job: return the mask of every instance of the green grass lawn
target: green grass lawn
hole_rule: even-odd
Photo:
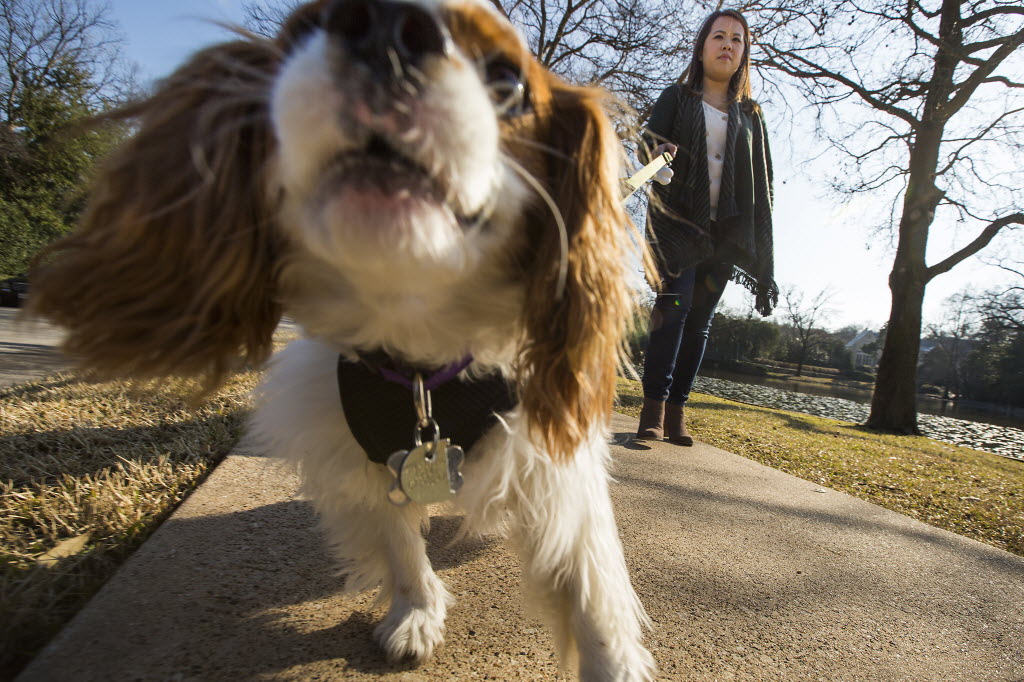
[[[838,376],[832,377],[827,377],[797,376],[791,373],[769,370],[764,378],[787,382],[821,386],[841,386],[855,388],[869,391],[873,390],[873,383],[869,382],[859,381]]]

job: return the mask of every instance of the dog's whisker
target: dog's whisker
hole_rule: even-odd
[[[233,106],[211,108],[204,116],[215,123],[204,127],[211,129],[215,132],[227,131],[234,132],[248,128],[250,129],[257,125],[265,125],[270,122],[264,111],[257,109],[243,115],[237,115],[238,110],[247,107],[251,107],[253,103],[246,101],[237,103]],[[234,113],[230,120],[225,121],[224,113]]]
[[[520,145],[537,149],[549,154],[554,157],[563,160],[571,160],[570,156],[564,152],[548,144],[539,141],[532,138],[524,137],[517,135],[510,134],[506,136],[507,140],[515,142]]]
[[[406,69],[410,80],[415,85],[421,87],[427,83],[427,78],[423,71],[414,65],[408,65]]]
[[[510,156],[504,155],[504,162],[526,182],[534,189],[537,194],[545,203],[551,212],[559,231],[560,257],[559,268],[555,294],[556,300],[560,300],[563,296],[567,281],[568,271],[568,231],[560,209],[552,196],[533,175]]]
[[[415,85],[411,81],[411,80],[407,78],[401,80],[399,84],[401,88],[405,91],[405,93],[413,97],[417,96],[418,93]]]
[[[386,50],[386,54],[392,68],[392,74],[395,78],[395,82],[401,82],[404,80],[403,75],[403,66],[395,49],[389,46]]]
[[[198,143],[193,143],[189,148],[193,166],[200,174],[205,184],[213,184],[216,180],[216,175],[208,161],[206,153],[202,146]]]
[[[214,54],[211,59],[212,62],[230,73],[245,77],[249,81],[270,83],[274,82],[274,74],[228,54]],[[253,45],[265,50],[274,56],[276,61],[282,60],[285,56],[281,50],[267,41],[253,41]],[[245,81],[222,81],[214,79],[210,82],[222,87],[226,87],[230,85],[251,85]]]
[[[286,51],[274,41],[266,37],[253,32],[245,27],[229,22],[214,20],[210,22],[226,30],[251,43],[258,45],[262,48],[266,49],[281,58],[286,57]]]
[[[501,427],[505,430],[507,434],[512,434],[512,428],[504,417],[504,416],[499,414],[495,414],[495,418]]]

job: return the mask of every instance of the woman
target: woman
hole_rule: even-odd
[[[714,311],[730,278],[754,292],[758,312],[766,317],[777,303],[778,290],[774,280],[772,244],[772,171],[769,144],[759,105],[751,97],[749,77],[750,32],[744,16],[733,9],[711,13],[698,33],[686,82],[672,85],[661,94],[648,121],[644,149],[661,140],[652,156],[668,151],[674,155],[672,184],[656,188],[649,213],[648,237],[654,252],[663,286],[652,313],[650,338],[644,365],[644,399],[637,439],[667,439],[682,446],[694,443],[685,425],[684,408],[703,356]]]

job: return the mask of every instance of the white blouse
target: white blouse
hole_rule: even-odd
[[[710,186],[710,219],[715,221],[717,214],[717,207],[720,191],[725,152],[725,148],[728,119],[728,114],[717,109],[703,101],[705,119],[707,155]]]

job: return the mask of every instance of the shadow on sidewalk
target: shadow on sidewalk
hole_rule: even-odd
[[[853,516],[841,510],[831,511],[809,508],[803,503],[788,503],[783,500],[767,503],[744,496],[688,487],[666,482],[643,479],[626,474],[616,473],[615,480],[621,483],[657,489],[676,500],[685,508],[692,508],[698,503],[713,505],[720,513],[724,510],[734,510],[739,519],[755,514],[766,518],[787,517],[790,523],[803,523],[810,527],[831,527],[837,535],[843,532],[858,532],[881,538],[897,535],[924,545],[920,551],[931,551],[937,548],[954,551],[969,559],[999,570],[1015,573],[1024,581],[1024,566],[1017,557],[1002,550],[974,541],[966,542],[962,537],[895,513],[884,511],[873,516]],[[857,499],[840,492],[816,486],[826,495]],[[856,500],[865,506],[871,503]]]
[[[185,675],[206,679],[240,679],[269,675],[307,664],[324,662],[342,669],[378,674],[411,670],[412,666],[387,663],[372,633],[385,612],[373,604],[374,592],[347,595],[319,531],[311,504],[294,499],[242,511],[184,519],[173,516],[124,569],[121,582],[110,586],[120,593],[103,598],[104,611],[97,614],[102,622],[90,622],[90,629],[114,630],[103,637],[129,650],[143,650]],[[429,558],[435,570],[443,576],[493,550],[498,542],[468,539],[452,544],[462,519],[458,515],[433,516],[427,538]],[[119,587],[146,584],[143,595]],[[133,620],[148,624],[143,631],[131,626]]]

